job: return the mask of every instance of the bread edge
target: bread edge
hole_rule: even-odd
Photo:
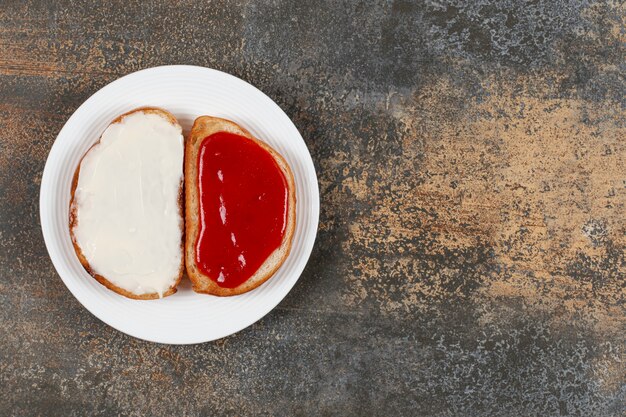
[[[117,286],[111,282],[105,277],[96,273],[89,264],[75,238],[73,230],[77,224],[77,216],[75,202],[75,192],[83,159],[91,150],[95,146],[100,143],[100,138],[84,154],[75,171],[72,181],[69,216],[69,226],[70,234],[73,246],[79,260],[86,271],[101,284],[111,290],[130,299],[145,300],[164,298],[177,292],[177,287],[182,279],[185,268],[185,234],[184,197],[183,193],[184,189],[184,171],[179,188],[178,204],[179,208],[179,215],[182,222],[181,229],[181,243],[180,245],[182,253],[181,262],[177,279],[160,298],[157,292],[138,295]],[[176,118],[169,112],[163,109],[155,107],[140,107],[125,113],[115,118],[107,127],[113,124],[121,122],[124,118],[132,114],[140,112],[148,114],[156,114],[167,119],[171,123],[175,125],[180,126]]]
[[[261,140],[256,138],[248,131],[234,122],[226,119],[210,116],[199,116],[195,121],[186,141],[185,148],[185,221],[185,258],[187,274],[192,282],[194,292],[222,296],[230,296],[243,294],[257,288],[271,278],[287,259],[291,250],[296,226],[296,190],[294,177],[290,167],[284,158],[268,144]],[[197,152],[204,138],[219,131],[228,131],[249,138],[269,152],[278,164],[286,179],[288,187],[288,210],[287,227],[281,244],[248,280],[235,288],[223,288],[198,270],[195,260],[195,246],[198,230],[194,223],[198,216],[194,211],[198,204],[193,198],[197,199],[199,193],[197,182]],[[276,251],[282,251],[282,255],[264,275],[257,276],[259,270],[263,269]]]

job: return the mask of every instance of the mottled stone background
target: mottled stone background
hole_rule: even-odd
[[[625,7],[623,1],[535,0],[396,1],[154,2],[127,0],[101,7],[88,2],[1,2],[0,19],[0,415],[271,415],[414,416],[537,415],[626,416],[626,194]],[[163,346],[136,340],[103,325],[75,300],[57,276],[46,253],[38,218],[39,185],[47,153],[64,122],[86,98],[114,79],[141,68],[176,63],[203,65],[229,72],[259,87],[281,106],[299,128],[313,156],[320,180],[321,220],[317,243],[303,276],[287,298],[264,319],[240,333],[217,342],[191,346]]]

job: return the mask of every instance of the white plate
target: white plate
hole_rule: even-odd
[[[299,278],[311,253],[317,230],[319,215],[319,195],[316,175],[312,159],[300,134],[287,115],[266,95],[251,85],[231,75],[207,68],[175,65],[152,68],[127,75],[102,88],[79,107],[60,132],[49,154],[42,178],[40,196],[40,212],[43,235],[52,262],[67,287],[83,306],[101,320],[116,329],[138,338],[159,343],[186,344],[205,342],[228,336],[256,322],[274,308],[287,294]],[[157,106],[173,112],[187,134],[196,117],[205,114],[231,119],[271,145],[285,157],[294,172],[297,191],[297,223],[291,254],[275,275],[259,288],[243,295],[223,298],[193,293],[186,277],[175,295],[159,300],[140,301],[127,299],[107,289],[86,273],[76,256],[71,243],[68,226],[71,179],[82,156],[99,137],[108,124],[117,116],[139,106]]]

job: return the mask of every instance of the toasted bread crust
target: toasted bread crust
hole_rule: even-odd
[[[75,192],[78,182],[83,156],[74,174],[71,189],[71,195],[69,215],[69,226],[72,243],[75,251],[80,262],[88,273],[100,283],[111,290],[128,298],[142,300],[156,299],[160,298],[158,292],[139,295],[132,293],[113,284],[105,277],[96,273],[89,264],[76,240],[74,233],[74,229],[77,224],[77,208],[75,204]],[[165,110],[154,107],[142,107],[130,111],[119,116],[113,120],[110,124],[120,123],[127,116],[139,112],[147,114],[155,114],[165,118],[172,124],[178,125],[178,121],[172,114]],[[183,255],[177,279],[173,285],[163,294],[163,298],[177,292],[176,288],[179,284],[182,278],[184,270],[184,257]],[[178,204],[179,208],[179,215],[183,220],[183,205],[184,203],[183,192],[184,175],[179,188]],[[181,250],[184,250],[184,227],[182,227],[181,234]],[[85,154],[86,155],[96,145],[100,142],[100,138]]]
[[[229,296],[241,294],[253,290],[269,279],[279,268],[284,262],[290,253],[296,222],[296,192],[293,174],[285,159],[266,143],[256,138],[245,129],[233,122],[225,119],[208,116],[201,116],[196,119],[186,141],[185,152],[185,225],[186,229],[185,250],[185,258],[187,274],[192,282],[194,291],[201,293],[223,296]],[[199,148],[204,138],[219,131],[224,131],[237,134],[253,140],[272,155],[278,164],[286,179],[288,187],[288,211],[286,231],[281,244],[249,279],[235,288],[223,288],[200,271],[196,264],[195,257],[195,247],[199,231],[198,172],[197,161]]]

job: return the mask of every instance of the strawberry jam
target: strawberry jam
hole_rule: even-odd
[[[198,177],[200,229],[196,245],[196,263],[200,270],[221,287],[234,288],[248,280],[281,244],[286,230],[288,209],[288,186],[284,174],[270,153],[250,138],[226,132],[218,132],[205,138],[200,146],[198,156]]]

